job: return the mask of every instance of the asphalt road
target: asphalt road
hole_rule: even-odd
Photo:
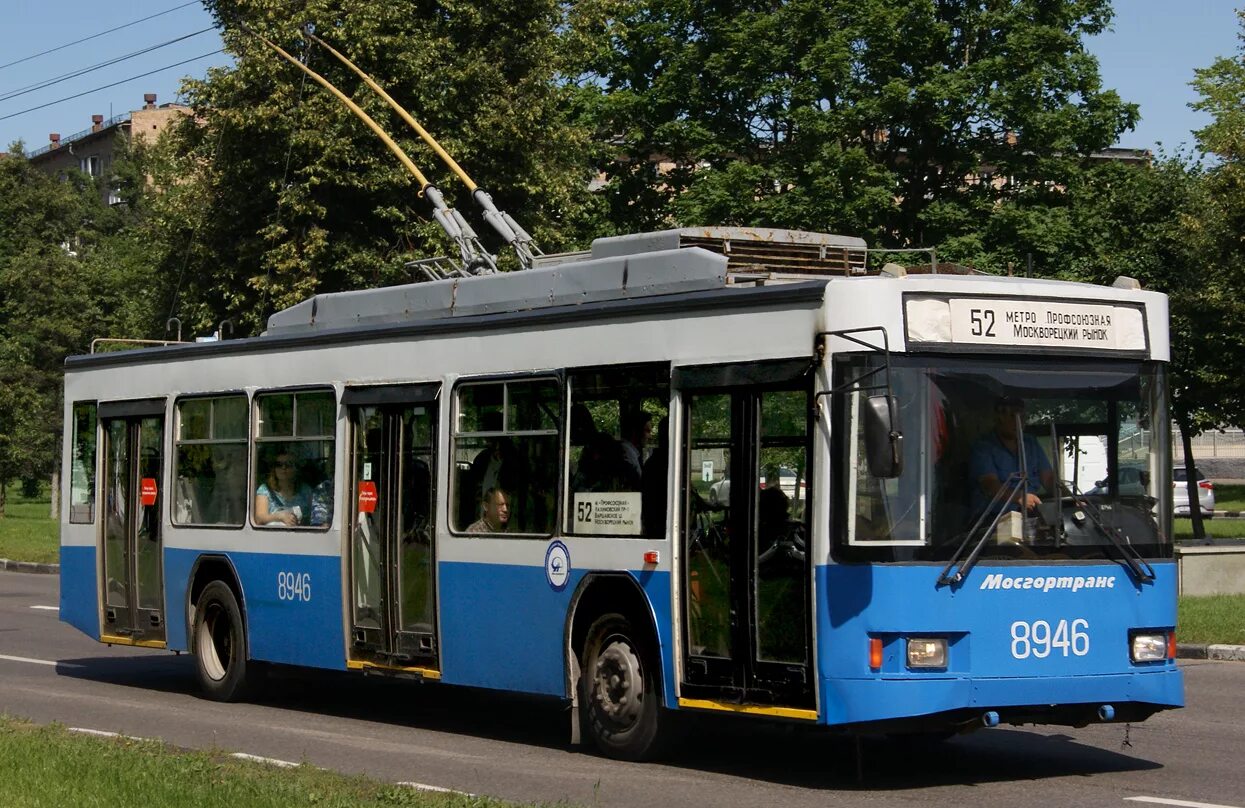
[[[883,806],[1125,806],[1143,804],[1245,806],[1245,663],[1195,661],[1185,663],[1188,706],[1134,726],[984,730],[937,745],[868,741],[860,745],[821,734],[791,731],[730,720],[698,721],[687,730],[673,757],[663,764],[628,764],[606,760],[568,747],[568,717],[557,704],[462,689],[302,671],[281,671],[256,703],[226,705],[197,698],[191,658],[152,650],[103,647],[58,621],[56,577],[0,572],[0,712],[33,720],[163,739],[182,747],[213,747],[377,777],[526,801],[557,801],[596,806]]]

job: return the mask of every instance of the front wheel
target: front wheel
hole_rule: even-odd
[[[653,758],[658,754],[665,717],[660,701],[659,680],[656,671],[656,653],[640,640],[630,622],[620,614],[607,614],[596,620],[588,632],[584,647],[580,687],[581,716],[584,732],[607,757],[635,761]]]
[[[204,588],[196,604],[193,643],[198,680],[204,695],[210,699],[225,702],[232,702],[244,699],[255,686],[259,671],[258,666],[247,660],[245,627],[241,610],[232,589],[222,581],[213,581]]]

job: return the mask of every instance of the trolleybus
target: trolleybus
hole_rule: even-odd
[[[956,732],[1003,723],[1072,725],[1140,720],[1183,703],[1182,673],[1175,666],[1176,572],[1171,543],[1167,298],[1122,278],[1112,286],[869,267],[859,238],[779,230],[704,228],[598,239],[587,253],[541,257],[531,270],[318,296],[272,316],[260,337],[82,355],[66,361],[60,618],[101,642],[191,652],[204,693],[217,700],[243,699],[265,666],[276,664],[410,676],[433,682],[557,697],[571,707],[572,728],[610,756],[635,759],[654,754],[675,711],[713,712],[855,732]],[[1078,452],[1105,452],[1105,479],[1078,479]]]

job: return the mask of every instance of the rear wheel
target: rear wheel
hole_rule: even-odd
[[[584,646],[582,671],[579,684],[583,731],[607,757],[626,760],[644,760],[659,755],[663,724],[667,723],[661,703],[655,651],[639,637],[628,619],[619,614],[608,614],[599,618],[588,631]]]
[[[251,692],[259,677],[259,667],[247,660],[245,627],[241,610],[232,589],[223,581],[213,581],[204,588],[196,605],[194,632],[194,649],[198,679],[204,695],[213,700],[226,702],[241,701]]]

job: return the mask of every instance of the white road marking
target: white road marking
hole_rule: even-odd
[[[397,785],[411,788],[416,790],[428,792],[456,794],[472,797],[477,796],[471,793],[434,785],[425,784],[409,781],[397,782]]]
[[[67,668],[79,668],[84,666],[78,664],[49,660],[45,660],[0,654],[0,660],[4,660],[55,667],[59,666]]]
[[[34,605],[29,607],[32,609],[35,610],[60,611],[58,606]]]
[[[70,727],[67,731],[75,733],[101,737],[106,737],[117,738],[122,737],[119,733],[88,728]]]
[[[1123,798],[1127,801],[1173,806],[1177,806],[1177,808],[1236,808],[1233,806],[1200,802],[1144,796],[1133,797]]]
[[[283,768],[297,768],[300,764],[294,762],[253,755],[247,753],[237,752],[231,753],[231,757],[275,766]]]

